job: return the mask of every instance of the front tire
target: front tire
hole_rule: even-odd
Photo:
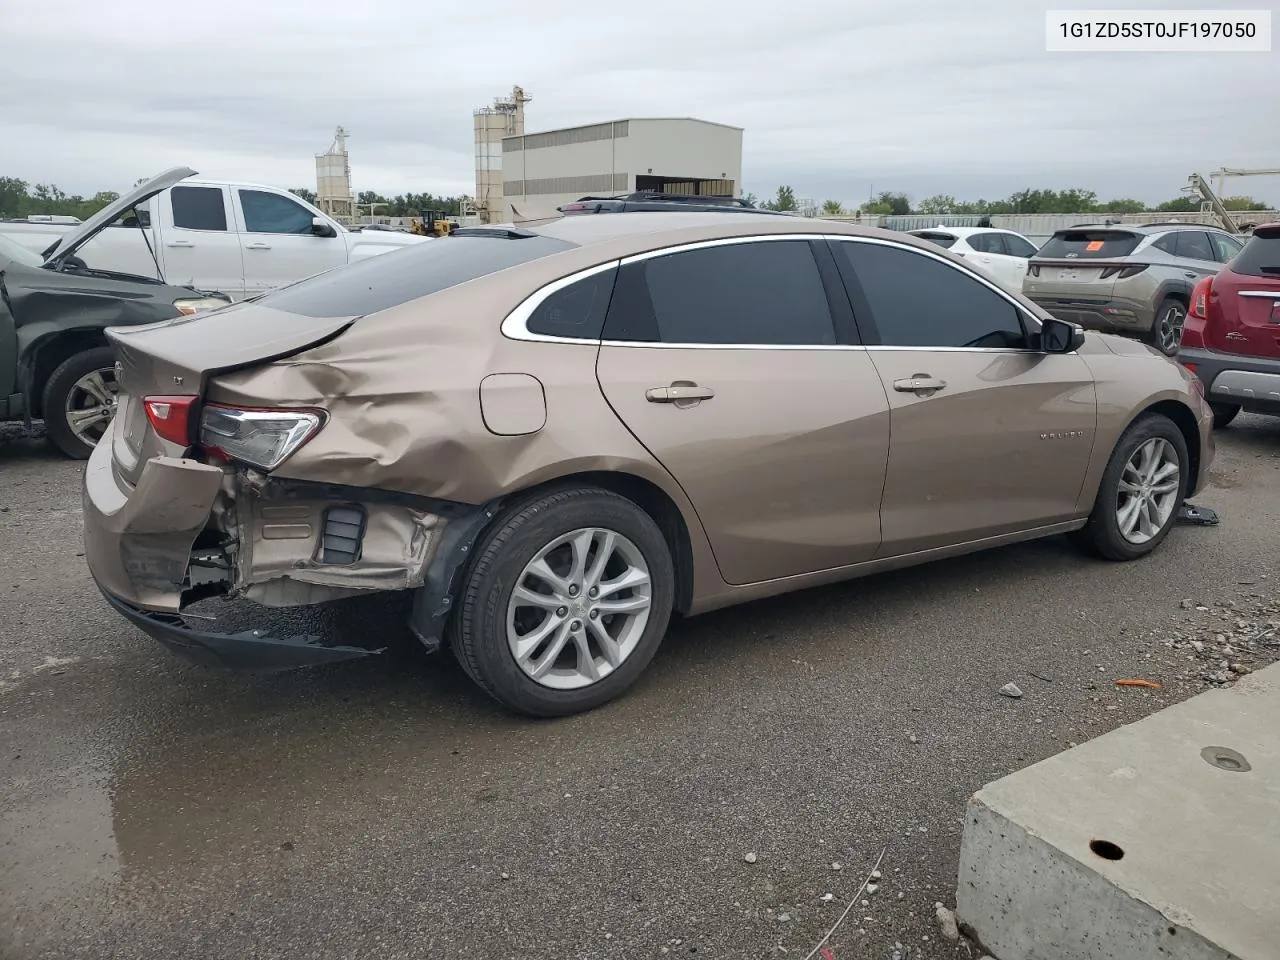
[[[1104,558],[1116,561],[1134,560],[1150,553],[1160,544],[1173,526],[1189,485],[1190,462],[1186,441],[1178,427],[1168,418],[1159,414],[1146,414],[1129,426],[1116,445],[1103,475],[1093,510],[1085,527],[1077,532],[1077,539],[1087,548]]]
[[[1210,404],[1213,415],[1213,427],[1216,429],[1222,429],[1229,425],[1241,411],[1241,406],[1237,405],[1217,403]]]
[[[654,520],[634,502],[599,488],[581,487],[550,492],[510,507],[478,545],[454,623],[452,646],[465,671],[489,694],[515,712],[541,717],[564,716],[594,708],[620,695],[634,682],[656,653],[667,627],[674,598],[674,569],[667,544]]]
[[[1181,342],[1183,326],[1186,318],[1187,308],[1180,300],[1170,297],[1164,299],[1157,309],[1148,341],[1165,355],[1171,357],[1176,356]]]
[[[73,355],[57,367],[45,385],[42,413],[49,439],[59,450],[72,459],[87,459],[114,417],[118,387],[114,372],[115,354],[110,347],[96,347]]]

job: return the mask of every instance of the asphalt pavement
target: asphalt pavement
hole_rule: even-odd
[[[323,627],[390,646],[380,658],[264,678],[186,666],[110,613],[90,582],[80,553],[79,464],[62,460],[39,439],[0,438],[0,958],[454,958],[807,957],[848,905],[883,850],[877,892],[860,896],[829,943],[830,959],[967,956],[964,946],[940,939],[933,903],[952,904],[964,802],[982,784],[1202,690],[1233,657],[1244,670],[1280,655],[1273,645],[1228,643],[1275,619],[1280,559],[1280,418],[1242,417],[1220,436],[1212,486],[1196,501],[1221,512],[1219,527],[1178,527],[1154,557],[1126,565],[1086,559],[1062,537],[789,596],[676,623],[648,672],[626,698],[581,717],[537,723],[505,714],[473,687],[449,657],[427,658],[404,630],[397,603],[348,602],[324,612]],[[1114,686],[1116,678],[1155,679],[1162,690]],[[999,695],[1009,681],[1021,688],[1021,700]]]

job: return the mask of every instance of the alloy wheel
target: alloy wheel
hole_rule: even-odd
[[[1131,544],[1144,544],[1159,535],[1171,518],[1177,503],[1181,481],[1181,466],[1177,450],[1167,439],[1156,437],[1147,440],[1138,446],[1126,463],[1120,477],[1116,513],[1117,523],[1121,536]]]
[[[588,527],[565,533],[538,550],[516,579],[508,605],[506,624],[508,645],[515,662],[524,673],[540,685],[559,690],[578,689],[596,683],[620,667],[637,648],[648,622],[652,604],[652,588],[649,568],[639,548],[625,536],[606,528]]]
[[[1159,345],[1163,352],[1171,356],[1175,354],[1180,344],[1186,312],[1180,303],[1173,302],[1162,313],[1157,322],[1157,329]]]
[[[105,367],[91,372],[77,380],[67,395],[64,414],[69,428],[76,437],[89,446],[95,446],[105,432],[116,412],[119,387],[113,367]]]

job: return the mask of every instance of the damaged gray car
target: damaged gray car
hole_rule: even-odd
[[[124,196],[69,233],[41,257],[0,235],[0,420],[44,420],[50,441],[67,456],[85,460],[105,431],[116,411],[118,387],[115,376],[114,355],[104,331],[108,327],[125,327],[151,323],[227,304],[225,297],[167,284],[158,279],[95,269],[76,254],[96,234],[153,194],[157,188],[155,179]]]

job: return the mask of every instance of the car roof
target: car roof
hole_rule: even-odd
[[[1054,232],[1061,233],[1085,229],[1101,229],[1145,235],[1189,230],[1210,231],[1228,233],[1223,228],[1208,224],[1178,221],[1168,221],[1164,222],[1140,224],[1095,222],[1083,222]]]
[[[842,235],[876,237],[932,250],[933,246],[922,240],[897,232],[840,221],[797,217],[781,218],[767,213],[692,211],[662,212],[654,211],[635,215],[621,214],[606,216],[569,216],[494,226],[535,233],[582,246],[608,245],[617,248],[622,256],[681,243],[749,236],[782,235]]]

